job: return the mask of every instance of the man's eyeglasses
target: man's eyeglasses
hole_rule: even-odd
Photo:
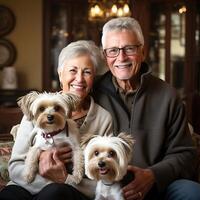
[[[137,54],[138,50],[139,47],[143,45],[140,44],[138,45],[129,45],[122,48],[115,47],[104,49],[104,54],[108,57],[113,58],[118,56],[120,52],[121,49],[123,52],[124,53],[128,56],[130,56],[136,54]]]

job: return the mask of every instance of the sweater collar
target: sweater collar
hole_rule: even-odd
[[[86,126],[87,126],[87,121],[91,121],[95,120],[97,111],[95,105],[94,98],[93,100],[92,96],[90,96],[90,104],[88,112],[84,120],[84,121],[80,127],[80,129],[81,129]]]

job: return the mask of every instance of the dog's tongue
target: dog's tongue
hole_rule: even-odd
[[[103,175],[107,174],[108,170],[109,169],[104,168],[100,168],[99,170],[101,175]]]

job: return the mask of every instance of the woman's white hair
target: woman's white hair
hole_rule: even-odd
[[[62,50],[59,55],[58,62],[58,70],[57,68],[58,73],[61,72],[67,60],[81,56],[85,55],[89,55],[94,66],[96,74],[97,74],[101,73],[102,69],[105,69],[106,64],[103,55],[98,46],[96,46],[94,42],[89,40],[78,40],[80,41],[72,42],[64,48]]]
[[[137,36],[138,39],[140,43],[144,46],[144,38],[141,27],[137,20],[133,19],[135,18],[127,17],[118,17],[120,18],[115,18],[110,20],[103,26],[102,37],[101,41],[102,43],[103,48],[105,48],[105,41],[106,35],[108,32],[115,31],[119,31],[126,30],[134,32]]]

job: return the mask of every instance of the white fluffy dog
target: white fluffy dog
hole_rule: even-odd
[[[121,133],[117,136],[103,136],[95,135],[88,137],[83,138],[82,145],[84,150],[85,168],[85,173],[90,179],[98,181],[97,183],[95,200],[124,200],[121,190],[121,187],[119,182],[124,176],[127,172],[127,167],[130,160],[132,156],[132,152],[134,141],[132,136],[125,133]]]
[[[27,154],[25,162],[24,178],[27,183],[31,183],[34,179],[38,170],[38,161],[41,150],[45,150],[58,145],[62,145],[66,143],[70,144],[72,149],[73,155],[73,169],[72,174],[68,174],[67,178],[66,183],[71,184],[78,184],[82,180],[84,164],[83,163],[83,155],[82,151],[80,147],[80,140],[79,131],[77,127],[75,122],[70,118],[72,110],[75,110],[80,101],[78,97],[72,94],[50,93],[45,92],[43,93],[38,93],[34,91],[24,96],[19,99],[18,104],[27,118],[27,119],[32,121],[34,125],[34,128],[30,134],[31,134],[30,144],[32,144]]]

